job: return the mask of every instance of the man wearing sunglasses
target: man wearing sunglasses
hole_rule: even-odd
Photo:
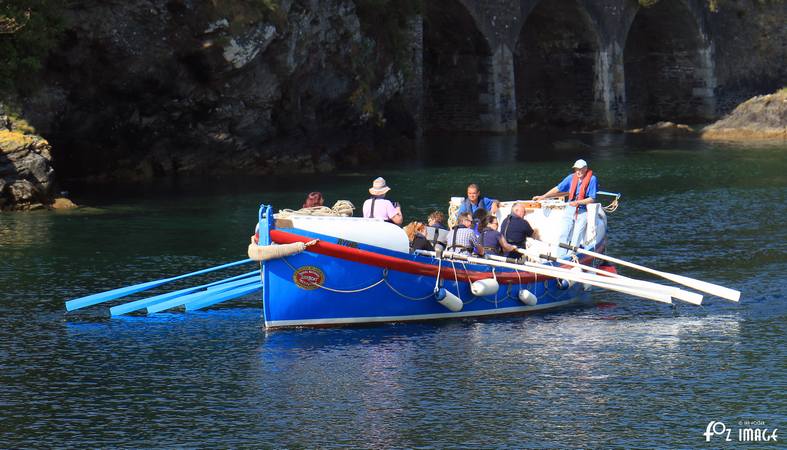
[[[464,255],[471,255],[475,253],[480,255],[484,255],[484,249],[480,242],[478,237],[473,228],[473,218],[470,212],[461,212],[458,217],[458,223],[449,233],[447,237],[447,250]]]

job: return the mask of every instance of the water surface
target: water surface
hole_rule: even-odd
[[[77,210],[0,215],[0,447],[457,447],[719,447],[721,437],[708,444],[702,434],[711,419],[737,427],[740,420],[759,420],[770,429],[787,427],[785,356],[787,237],[784,202],[787,189],[787,148],[710,145],[687,141],[634,141],[622,135],[580,136],[593,150],[553,151],[527,136],[430,138],[416,161],[365,173],[191,183],[184,182],[92,192],[85,187],[71,186],[74,199],[89,206]],[[381,174],[393,188],[389,195],[402,203],[407,221],[446,207],[448,197],[462,194],[468,181],[480,183],[485,194],[504,199],[525,198],[545,192],[566,174],[575,158],[586,157],[599,177],[602,189],[624,193],[620,209],[610,216],[610,255],[742,290],[740,305],[708,297],[703,307],[661,305],[605,291],[593,293],[600,306],[518,318],[265,333],[258,299],[251,296],[200,313],[176,313],[108,319],[106,306],[65,314],[65,299],[242,259],[260,202],[296,208],[309,190],[321,190],[329,200],[348,199],[360,207],[372,179]]]

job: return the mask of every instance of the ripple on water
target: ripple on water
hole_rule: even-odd
[[[678,305],[674,308],[613,293],[593,293],[606,306],[506,319],[265,333],[257,300],[249,298],[225,307],[194,314],[177,313],[109,319],[105,306],[65,315],[62,301],[94,292],[241,259],[259,202],[270,199],[282,207],[303,199],[300,185],[285,192],[262,182],[232,194],[145,200],[105,208],[99,213],[7,215],[0,217],[0,444],[4,447],[310,447],[331,445],[353,447],[552,447],[694,447],[700,445],[705,425],[711,420],[760,419],[772,427],[783,426],[785,375],[787,236],[784,204],[784,152],[621,148],[612,140],[592,162],[605,187],[625,193],[620,209],[610,216],[609,253],[641,264],[726,285],[743,291],[740,305],[707,296],[702,308]],[[517,161],[515,148],[494,170],[481,167],[394,169],[386,175],[411,218],[445,206],[442,199],[461,193],[471,172],[492,196],[542,193],[565,172],[565,162]],[[348,198],[358,205],[370,178],[362,174],[333,178],[319,187],[330,199]],[[498,172],[503,165],[512,176],[502,181]],[[620,267],[622,273],[654,279]]]

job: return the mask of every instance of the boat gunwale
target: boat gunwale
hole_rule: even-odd
[[[459,261],[444,260],[442,267],[438,267],[436,258],[414,254],[400,252],[360,243],[353,242],[357,247],[328,242],[334,240],[338,242],[341,238],[294,228],[286,230],[270,229],[271,241],[280,244],[286,244],[298,242],[306,243],[319,238],[317,243],[306,248],[306,251],[322,255],[411,274],[436,277],[439,273],[440,279],[455,280],[471,283],[483,279],[496,278],[500,284],[525,284],[553,279],[554,277],[533,274],[523,270],[493,268]],[[595,258],[591,256],[586,256],[578,260],[583,264],[590,264]],[[457,263],[461,264],[464,269],[454,269]],[[569,268],[569,266],[561,265],[560,267]],[[422,258],[424,262],[417,260]]]

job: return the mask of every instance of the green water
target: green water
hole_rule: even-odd
[[[552,152],[544,142],[525,137],[466,136],[431,138],[412,160],[357,173],[317,176],[183,180],[143,186],[113,187],[66,186],[74,200],[86,206],[77,210],[0,215],[0,447],[374,447],[720,447],[721,436],[707,444],[702,433],[712,419],[736,427],[745,420],[763,421],[768,428],[785,428],[787,413],[785,361],[787,237],[784,202],[787,191],[787,146],[747,147],[702,144],[692,141],[638,141],[623,135],[581,136],[592,151]],[[392,189],[389,195],[402,203],[406,220],[422,219],[434,209],[445,210],[449,197],[462,195],[468,182],[479,182],[485,195],[507,200],[541,194],[566,175],[577,156],[587,158],[603,189],[624,194],[619,209],[609,217],[609,254],[652,267],[725,285],[743,291],[739,305],[707,296],[703,307],[659,305],[613,293],[594,292],[602,307],[509,319],[264,333],[258,298],[246,297],[204,312],[109,319],[103,305],[65,315],[64,299],[242,259],[261,201],[282,208],[298,207],[308,191],[321,190],[330,203],[345,198],[360,207],[373,178],[384,175]]]

